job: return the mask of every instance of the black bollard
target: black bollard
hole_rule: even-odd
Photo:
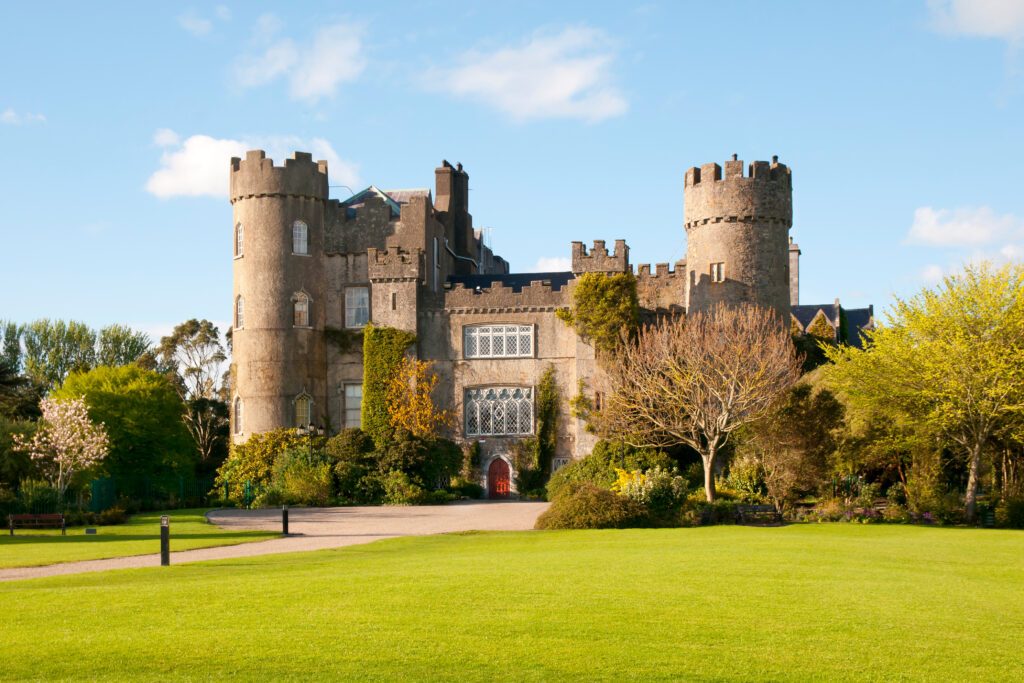
[[[287,505],[282,505],[282,527],[284,535],[289,535],[289,511]]]
[[[170,566],[169,536],[169,516],[161,516],[160,525],[160,544],[161,566]]]

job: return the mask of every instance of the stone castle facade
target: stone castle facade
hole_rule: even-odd
[[[590,272],[633,272],[626,241],[571,244],[572,271],[516,274],[487,247],[468,210],[468,173],[444,161],[435,171],[435,189],[380,190],[373,185],[344,201],[329,198],[327,164],[299,151],[278,167],[259,150],[231,160],[230,195],[234,215],[233,368],[232,431],[236,442],[261,431],[316,423],[333,432],[360,424],[362,345],[338,343],[371,322],[416,333],[415,356],[432,362],[439,379],[437,401],[458,414],[455,441],[480,441],[485,486],[493,496],[508,493],[511,443],[534,433],[534,391],[545,369],[554,367],[564,402],[555,468],[589,453],[596,439],[570,413],[567,403],[581,386],[598,393],[605,384],[592,347],[556,316],[556,310],[570,306],[576,276]],[[706,310],[720,302],[754,302],[793,316],[794,325],[804,331],[821,315],[841,334],[857,340],[856,330],[870,325],[870,311],[843,311],[839,305],[799,306],[799,247],[788,237],[792,222],[792,175],[776,158],[746,165],[734,156],[722,166],[713,163],[689,169],[684,179],[686,258],[674,264],[637,265],[635,272],[641,308],[651,312]]]

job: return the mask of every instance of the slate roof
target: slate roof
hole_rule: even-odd
[[[499,282],[506,287],[511,287],[514,292],[520,292],[524,286],[528,286],[533,281],[540,281],[549,280],[553,291],[558,291],[576,276],[571,272],[542,272],[540,273],[489,274],[455,275],[449,276],[447,281],[454,285],[461,284],[467,288],[477,288],[486,289],[491,287],[494,283]]]
[[[847,323],[847,343],[851,346],[859,348],[862,346],[862,340],[860,334],[860,330],[869,327],[873,327],[873,308],[865,308],[861,309],[843,309],[846,315]]]
[[[792,306],[791,310],[793,315],[805,330],[817,315],[819,311],[824,311],[826,317],[831,323],[834,315],[834,304],[827,304],[823,305],[802,305]]]

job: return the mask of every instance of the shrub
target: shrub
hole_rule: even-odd
[[[641,504],[631,499],[590,483],[582,482],[561,493],[538,519],[534,528],[541,529],[580,529],[627,528],[649,526],[649,521],[645,509]]]
[[[450,503],[458,499],[457,495],[449,491],[443,489],[439,489],[433,491],[426,495],[423,503],[433,505],[438,505]]]
[[[639,503],[647,509],[652,519],[666,525],[675,525],[676,517],[686,497],[687,489],[685,480],[675,472],[656,466],[645,473],[638,470],[631,472],[619,469],[617,480],[611,489]]]
[[[37,514],[54,513],[59,511],[60,504],[58,491],[45,481],[29,479],[20,483],[18,496],[20,509],[26,513]]]
[[[650,449],[632,447],[620,442],[601,441],[596,444],[591,454],[562,468],[552,476],[547,485],[548,500],[554,500],[578,484],[584,482],[592,484],[601,488],[610,489],[617,478],[617,469],[645,472],[657,466],[669,471],[674,466],[674,462],[662,452]]]
[[[735,524],[737,520],[736,508],[738,504],[736,500],[720,498],[708,503],[703,487],[691,493],[685,500],[680,517],[681,526],[692,526],[726,524]]]
[[[461,478],[453,479],[450,487],[452,492],[462,497],[473,499],[478,499],[483,498],[485,490],[481,485],[473,481],[469,481]]]
[[[225,483],[229,484],[228,489],[228,498],[236,504],[244,504],[244,482],[250,482],[252,490],[258,498],[271,483],[276,458],[281,454],[291,449],[309,446],[309,437],[301,435],[294,429],[278,429],[252,435],[245,443],[232,444],[229,456],[219,469],[215,484],[214,495],[223,495]]]
[[[995,513],[996,524],[1001,527],[1020,529],[1024,529],[1024,498],[1006,498],[1001,501],[996,508]]]
[[[300,448],[288,450],[279,456],[275,462],[273,480],[267,491],[279,491],[283,503],[300,505],[323,506],[329,504],[332,493],[332,477],[330,465],[323,456],[315,454],[311,457],[307,450]],[[277,504],[276,500],[267,500],[266,504]]]
[[[380,487],[369,487],[367,477],[376,470],[378,465],[373,439],[359,429],[347,429],[328,440],[325,446],[325,454],[332,463],[332,468],[338,496],[345,501],[359,503],[371,503],[380,500]]]
[[[379,472],[385,475],[392,471],[400,471],[406,474],[410,480],[418,486],[442,487],[449,484],[452,476],[457,474],[462,463],[463,455],[457,444],[445,439],[428,440],[406,434],[400,438],[386,443],[377,453]]]
[[[123,508],[117,507],[112,507],[95,515],[95,524],[105,526],[124,524],[128,518],[128,514]]]
[[[19,507],[17,495],[11,490],[0,485],[0,523],[6,521],[7,515],[16,513]]]
[[[412,481],[406,473],[398,470],[392,470],[381,477],[384,503],[388,505],[411,505],[420,504],[426,501],[427,495],[423,488]]]

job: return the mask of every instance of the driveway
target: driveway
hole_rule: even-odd
[[[511,531],[532,529],[537,518],[549,503],[484,501],[469,501],[440,506],[313,508],[296,508],[289,511],[289,536],[265,541],[207,548],[171,553],[171,563],[176,564],[333,548],[368,543],[386,538],[469,531]],[[159,554],[153,554],[32,567],[0,569],[0,580],[13,580],[119,569],[159,566]],[[281,530],[281,513],[280,509],[260,510],[229,510],[213,511],[207,514],[208,521],[222,528],[234,530]]]

